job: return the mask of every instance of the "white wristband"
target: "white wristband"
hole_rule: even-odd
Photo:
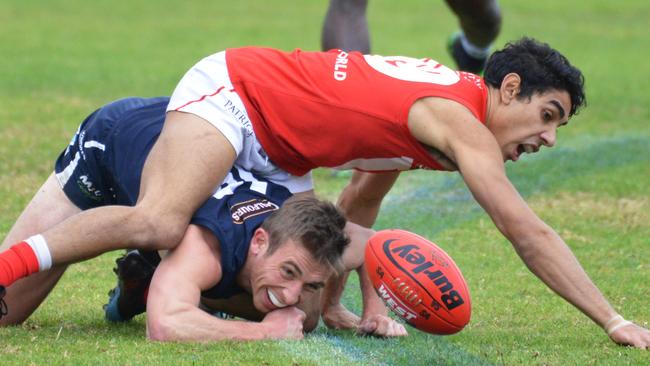
[[[625,326],[632,324],[633,323],[625,319],[619,314],[617,314],[617,315],[613,317],[608,321],[605,323],[604,327],[603,327],[607,334],[610,335],[619,329]]]

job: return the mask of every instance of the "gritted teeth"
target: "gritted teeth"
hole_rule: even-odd
[[[526,152],[526,153],[531,154],[529,153],[534,153],[535,151],[535,147],[531,145],[526,144],[525,146],[524,144],[524,148]]]
[[[283,303],[277,298],[274,295],[270,289],[267,289],[267,292],[270,300],[273,305],[279,308],[282,308],[287,306]]]

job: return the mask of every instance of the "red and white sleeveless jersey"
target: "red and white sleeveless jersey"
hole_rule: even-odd
[[[243,101],[258,139],[271,160],[279,167],[294,175],[302,175],[317,167],[353,168],[365,171],[388,171],[418,169],[444,169],[411,134],[407,125],[408,111],[417,99],[430,96],[452,99],[467,107],[479,120],[484,122],[487,103],[487,89],[481,78],[473,74],[453,71],[431,59],[417,59],[399,56],[387,57],[334,50],[327,52],[305,52],[298,50],[289,53],[271,49],[250,47],[226,50],[226,61],[232,85]]]

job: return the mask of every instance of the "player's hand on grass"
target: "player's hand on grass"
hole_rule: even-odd
[[[323,310],[322,317],[323,322],[328,328],[333,329],[358,329],[360,322],[360,317],[350,311],[341,304],[340,303],[335,305],[329,306]]]
[[[629,323],[613,332],[609,335],[612,340],[616,343],[621,345],[632,346],[637,348],[646,349],[650,348],[650,330],[637,325],[633,323]]]
[[[407,336],[408,333],[404,325],[385,315],[375,314],[362,321],[359,327],[359,332],[365,334],[381,337],[396,337]]]
[[[303,324],[307,315],[303,311],[293,306],[289,307],[279,309],[269,312],[263,319],[262,323],[266,328],[268,337],[275,339],[304,339],[303,328]]]

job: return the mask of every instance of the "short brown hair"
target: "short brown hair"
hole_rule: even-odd
[[[269,233],[270,241],[267,254],[271,254],[281,245],[290,239],[303,245],[311,254],[316,261],[332,267],[337,273],[341,273],[343,269],[342,254],[350,240],[344,231],[346,220],[342,213],[334,204],[311,197],[292,197],[285,202],[280,209],[269,216],[260,227]]]

